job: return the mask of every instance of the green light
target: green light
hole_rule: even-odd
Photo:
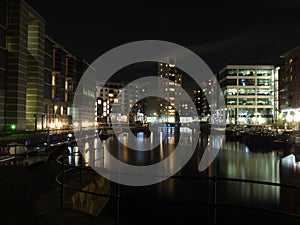
[[[15,130],[16,129],[16,125],[14,124],[12,124],[11,127],[12,130]]]

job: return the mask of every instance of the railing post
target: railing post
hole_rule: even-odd
[[[216,225],[217,207],[216,209],[217,205],[217,180],[216,176],[214,176],[212,177],[213,185],[213,191],[212,195],[213,193],[212,200],[212,224],[215,225]]]
[[[14,154],[14,166],[18,165],[17,164],[17,149],[16,151],[17,146],[15,144],[14,148],[15,146],[14,151],[15,149]]]
[[[65,170],[64,172],[65,168],[63,167],[65,167],[64,163],[65,159],[65,156],[63,156],[62,159],[63,159],[61,163],[61,181],[60,196],[60,206],[61,210],[63,207],[64,191],[64,176]]]

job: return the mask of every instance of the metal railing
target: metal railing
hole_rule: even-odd
[[[248,210],[252,210],[287,216],[295,218],[300,220],[300,214],[297,214],[281,210],[267,208],[255,207],[247,205],[228,204],[220,203],[218,201],[218,187],[221,182],[245,183],[252,184],[265,185],[274,187],[287,188],[300,191],[300,186],[296,185],[289,184],[285,184],[263,181],[246,179],[218,177],[214,176],[208,177],[182,176],[173,176],[168,179],[185,180],[204,180],[208,181],[212,183],[211,197],[211,201],[206,203],[197,202],[175,201],[171,201],[130,198],[126,197],[120,195],[120,184],[115,184],[114,192],[110,194],[105,194],[88,191],[78,188],[72,186],[65,183],[65,174],[71,171],[76,170],[80,171],[79,180],[82,181],[82,170],[95,171],[90,167],[83,165],[86,163],[81,163],[81,165],[77,166],[65,164],[65,158],[71,155],[62,155],[57,158],[57,162],[61,165],[61,172],[55,177],[56,181],[60,186],[60,208],[64,208],[64,192],[66,188],[73,191],[95,196],[108,198],[112,200],[116,201],[115,216],[115,223],[118,225],[120,224],[120,201],[127,201],[148,203],[167,204],[192,205],[201,205],[209,207],[211,211],[211,219],[210,217],[211,224],[216,225],[217,223],[217,208],[220,207],[236,208]],[[80,152],[71,153],[73,156],[77,156],[81,155]]]

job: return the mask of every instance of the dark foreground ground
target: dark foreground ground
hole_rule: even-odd
[[[99,224],[99,220],[108,224],[110,223],[101,219],[103,218],[93,216],[74,210],[69,207],[65,207],[64,209],[60,209],[59,193],[60,193],[59,185],[55,181],[55,176],[60,172],[58,164],[54,161],[52,161],[30,168],[25,166],[9,167],[0,168],[0,202],[0,224],[3,225],[50,225],[63,225],[70,224],[74,225],[89,224]]]

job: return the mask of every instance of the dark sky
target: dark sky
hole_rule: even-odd
[[[99,1],[89,0],[83,1],[41,0],[27,0],[28,3],[46,19],[47,33],[58,42],[63,45],[71,52],[86,59],[91,62],[105,52],[122,44],[137,40],[154,39],[174,42],[190,49],[200,56],[211,68],[215,72],[225,64],[244,63],[276,64],[281,63],[280,55],[286,51],[300,44],[300,0],[285,0],[273,1],[269,0],[253,1],[242,1],[238,4],[227,1],[210,1],[204,5],[201,0],[201,7],[185,7],[184,3],[175,8],[171,8],[167,5],[157,3],[141,8],[129,7],[125,8],[107,7],[99,5]]]

